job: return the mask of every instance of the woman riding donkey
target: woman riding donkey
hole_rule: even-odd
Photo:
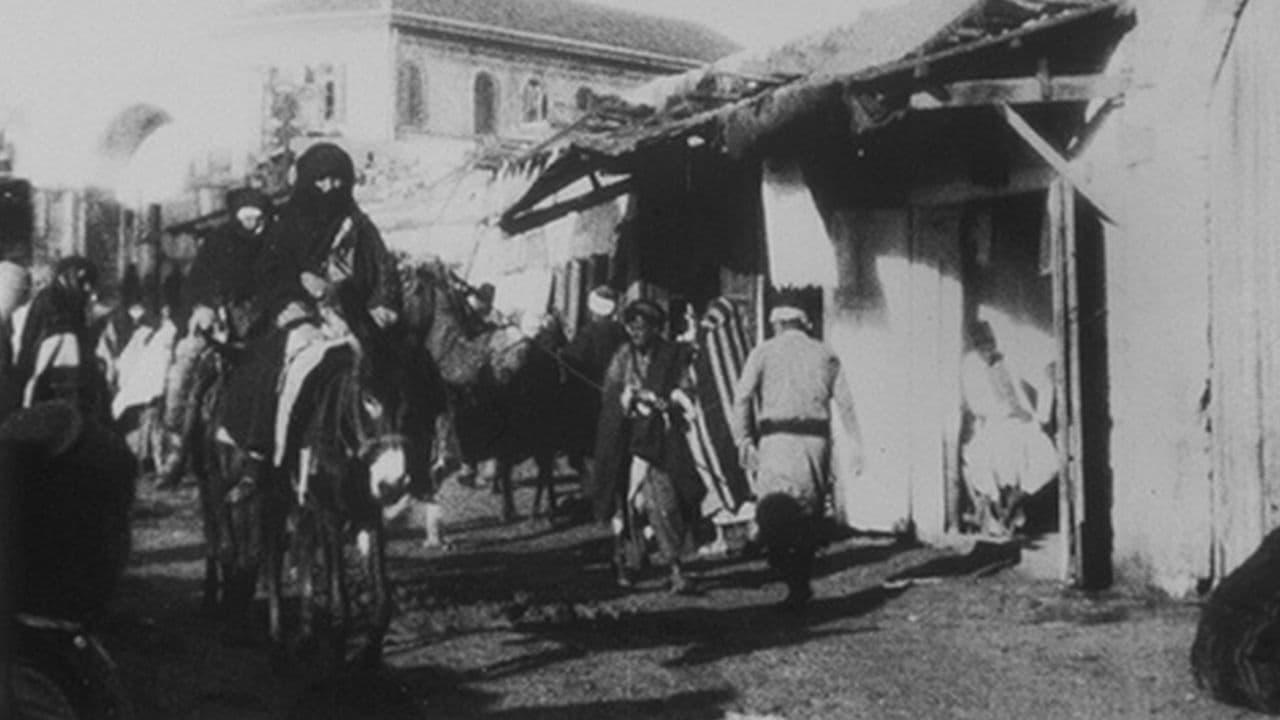
[[[245,187],[228,191],[225,204],[232,219],[213,231],[198,250],[187,283],[187,304],[191,309],[187,335],[176,346],[166,385],[165,424],[170,434],[170,451],[160,475],[160,486],[176,487],[185,472],[198,412],[208,389],[216,378],[221,359],[211,355],[215,342],[234,347],[262,334],[265,315],[257,299],[259,279],[257,272],[265,250],[267,233],[273,223],[274,205],[266,193],[254,188]]]
[[[400,287],[394,261],[372,221],[361,210],[352,196],[356,173],[350,156],[335,144],[319,143],[306,150],[297,160],[295,187],[270,233],[261,267],[259,298],[269,321],[263,336],[250,343],[243,363],[234,371],[228,385],[224,422],[225,430],[249,456],[249,466],[232,492],[232,500],[251,493],[267,476],[276,439],[277,387],[289,350],[322,336],[354,335],[371,361],[387,360],[393,353],[394,342],[388,337],[400,314]]]

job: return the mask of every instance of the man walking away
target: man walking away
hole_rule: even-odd
[[[819,542],[817,527],[824,505],[824,493],[827,489],[831,430],[830,405],[834,403],[846,432],[856,435],[857,424],[850,392],[839,359],[829,347],[807,335],[808,322],[804,311],[789,301],[782,301],[769,314],[775,337],[751,350],[735,390],[731,429],[745,466],[755,465],[756,519],[770,565],[781,574],[789,591],[780,609],[799,610],[813,597],[810,579]],[[758,414],[752,411],[758,399]]]

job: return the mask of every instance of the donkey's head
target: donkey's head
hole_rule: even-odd
[[[406,492],[408,485],[405,461],[405,441],[402,433],[404,410],[393,378],[384,376],[362,351],[345,348],[327,360],[323,381],[311,386],[315,392],[307,403],[313,408],[301,446],[320,449],[319,458],[349,483],[358,479],[368,487],[348,485],[344,493],[365,496],[378,503],[388,504],[396,501]],[[348,472],[353,465],[361,470],[353,475]]]

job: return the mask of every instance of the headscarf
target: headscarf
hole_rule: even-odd
[[[71,256],[59,260],[55,266],[52,283],[44,292],[49,294],[48,305],[50,315],[43,319],[48,324],[44,329],[45,333],[56,332],[68,332],[79,333],[86,329],[87,322],[86,311],[92,288],[97,283],[98,273],[96,266],[86,258],[78,256]],[[29,323],[35,318],[29,318]]]
[[[96,266],[86,258],[78,256],[71,256],[59,260],[55,267],[52,289],[59,295],[60,299],[64,299],[69,303],[68,307],[82,308],[84,303],[89,299],[89,289],[96,285],[98,277],[98,272]]]
[[[296,179],[291,196],[280,212],[278,234],[286,252],[305,267],[326,257],[339,222],[357,209],[352,193],[355,176],[353,161],[346,152],[332,143],[322,142],[308,148],[296,161]],[[342,187],[323,194],[315,185],[316,181],[326,177],[334,177],[342,180]]]
[[[290,202],[299,206],[304,212],[324,215],[331,219],[349,211],[354,203],[353,194],[355,172],[352,158],[341,148],[333,143],[322,142],[309,147],[296,161],[296,180]],[[334,177],[342,181],[342,187],[328,193],[322,193],[315,186],[316,181],[326,177]]]
[[[272,208],[271,198],[261,190],[253,187],[239,187],[229,190],[226,194],[226,205],[229,211],[233,213],[243,207],[250,206],[258,208],[268,213]]]
[[[261,190],[251,187],[240,187],[229,190],[226,194],[225,204],[228,212],[233,216],[243,207],[255,207],[263,211],[264,215],[269,217],[274,207],[271,198]]]

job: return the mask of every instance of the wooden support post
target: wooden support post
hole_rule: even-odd
[[[1081,531],[1085,518],[1081,415],[1080,343],[1076,254],[1075,189],[1067,179],[1059,178],[1050,186],[1047,202],[1051,231],[1050,235],[1053,264],[1054,332],[1057,348],[1054,377],[1055,386],[1057,434],[1055,439],[1059,458],[1059,527],[1062,546],[1060,577],[1065,582],[1078,584],[1083,580]]]
[[[1074,543],[1071,537],[1071,530],[1074,525],[1072,515],[1072,496],[1070,462],[1070,418],[1067,400],[1070,396],[1067,361],[1069,350],[1067,342],[1065,250],[1062,193],[1065,185],[1059,177],[1051,183],[1047,191],[1046,210],[1049,218],[1052,267],[1053,328],[1056,350],[1054,368],[1054,378],[1056,431],[1055,444],[1058,454],[1060,564],[1058,577],[1065,582],[1072,582],[1074,565],[1073,558]]]
[[[1070,393],[1067,397],[1070,444],[1068,448],[1072,511],[1072,526],[1069,538],[1072,545],[1071,552],[1073,559],[1071,579],[1077,584],[1085,582],[1082,530],[1085,526],[1086,516],[1082,421],[1080,324],[1076,213],[1076,190],[1068,180],[1062,179],[1061,184],[1063,246],[1066,283],[1066,324],[1067,361],[1069,370],[1068,383]]]

